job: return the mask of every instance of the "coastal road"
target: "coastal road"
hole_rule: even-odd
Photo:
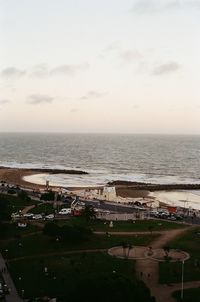
[[[103,210],[118,213],[136,213],[139,211],[143,211],[147,212],[147,210],[137,207],[139,208],[137,208],[130,205],[126,205],[109,202],[103,202],[98,200],[92,201],[85,200],[81,200],[79,201],[83,202],[88,205],[91,205],[96,208],[100,210]]]

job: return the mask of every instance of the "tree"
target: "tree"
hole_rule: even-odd
[[[130,252],[133,248],[133,245],[132,244],[128,244],[128,249],[127,258],[128,260]]]
[[[88,222],[93,219],[96,219],[96,214],[92,205],[86,205],[84,210],[83,211],[82,216],[85,217],[86,221]]]
[[[10,218],[9,209],[9,201],[3,197],[1,195],[0,197],[0,222],[5,221],[3,220],[8,220]]]
[[[165,253],[165,259],[168,260],[170,259],[169,255],[170,251],[170,247],[168,246],[164,246],[163,249]]]
[[[148,229],[151,234],[152,237],[154,227],[155,226],[151,225],[148,227]]]
[[[79,278],[76,282],[75,285],[70,288],[69,287],[68,298],[71,302],[85,301],[90,302],[108,302],[112,301],[119,302],[123,301],[130,302],[136,301],[145,302],[151,302],[155,301],[150,295],[150,291],[146,287],[143,282],[139,282],[133,279],[127,277],[121,274],[115,273],[114,275],[112,272],[109,274],[103,273],[99,275],[95,274],[91,276],[86,276],[82,279]],[[60,301],[67,301],[64,299]]]
[[[88,229],[83,227],[75,226],[65,225],[62,227],[60,227],[56,224],[52,222],[50,222],[46,224],[43,231],[45,235],[50,236],[48,237],[58,238],[62,241],[64,241],[70,243],[76,243],[86,239],[92,234],[91,230]]]
[[[54,201],[55,197],[55,193],[51,191],[47,192],[49,193],[45,193],[41,195],[40,200],[49,201]]]
[[[120,243],[122,244],[121,245],[123,250],[123,257],[126,258],[126,250],[128,247],[128,243],[124,241]]]
[[[76,243],[81,241],[87,239],[89,235],[91,235],[92,231],[88,229],[83,227],[75,226],[70,226],[66,225],[62,227],[60,231],[61,240],[71,243]]]
[[[23,191],[25,190],[20,190],[18,194],[18,197],[23,200],[28,202],[29,201],[31,200],[27,193],[28,192]]]

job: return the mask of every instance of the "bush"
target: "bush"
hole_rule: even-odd
[[[62,227],[60,227],[56,224],[52,222],[50,222],[46,224],[43,231],[45,235],[56,238],[58,238],[63,241],[68,242],[79,242],[82,240],[86,239],[92,234],[91,230],[87,229],[83,227],[75,226],[70,226],[66,225]]]
[[[4,220],[6,220],[10,219],[9,206],[9,201],[5,198],[1,196],[0,197],[0,222]]]
[[[49,201],[53,201],[55,197],[55,193],[51,191],[50,192],[42,194],[40,198],[40,200]]]
[[[46,224],[43,230],[44,234],[50,237],[58,237],[60,234],[60,229],[61,229],[58,225],[53,222],[50,222]]]

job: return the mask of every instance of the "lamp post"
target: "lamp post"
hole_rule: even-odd
[[[182,269],[181,284],[181,300],[183,300],[183,296],[184,284],[184,259],[182,262]]]

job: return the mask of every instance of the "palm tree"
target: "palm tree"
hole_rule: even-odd
[[[124,241],[120,243],[122,244],[121,245],[123,249],[123,256],[125,260],[126,257],[126,250],[128,246],[128,243]]]
[[[133,244],[128,244],[128,249],[127,258],[128,260],[130,252],[134,247],[131,245]]]
[[[85,218],[88,223],[89,221],[96,218],[96,215],[94,209],[92,205],[86,205],[84,210],[82,214],[84,216],[82,217],[86,217]]]
[[[165,253],[165,259],[168,260],[169,260],[170,247],[168,246],[164,246],[163,249]]]

